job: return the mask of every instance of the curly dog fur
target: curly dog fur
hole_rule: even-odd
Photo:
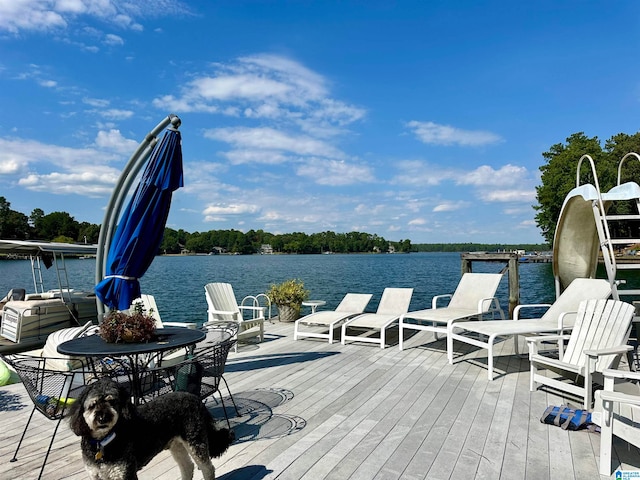
[[[205,480],[215,480],[215,471],[210,457],[220,457],[234,440],[233,430],[216,428],[213,418],[197,396],[184,392],[169,393],[138,407],[132,405],[128,392],[111,379],[103,378],[87,387],[70,409],[70,425],[73,432],[82,438],[81,445],[85,467],[92,480],[137,480],[137,472],[163,450],[168,448],[179,466],[182,480],[192,480],[194,467],[191,457],[201,471]]]

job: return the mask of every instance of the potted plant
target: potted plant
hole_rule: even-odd
[[[127,312],[114,310],[110,311],[104,319],[99,328],[99,334],[106,342],[113,343],[140,343],[149,341],[152,337],[156,329],[155,320],[151,314],[153,312],[146,313],[143,305],[139,303],[135,305],[133,312]]]
[[[309,291],[305,289],[302,281],[294,279],[290,279],[278,284],[272,284],[267,294],[272,303],[276,305],[278,309],[279,320],[285,322],[292,322],[299,318],[302,302],[309,298]]]

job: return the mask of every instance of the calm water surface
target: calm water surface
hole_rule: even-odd
[[[302,280],[313,298],[327,301],[326,308],[335,308],[346,292],[374,294],[366,311],[375,311],[384,287],[414,287],[411,310],[429,308],[433,295],[452,293],[459,281],[461,264],[459,253],[411,253],[413,254],[309,255],[194,256],[157,257],[141,281],[142,292],[155,295],[161,316],[168,321],[202,321],[206,319],[207,306],[204,293],[204,284],[211,282],[230,282],[239,300],[246,295],[266,292],[271,284],[294,278]],[[521,303],[550,303],[554,298],[552,264],[519,264]],[[14,287],[24,288],[29,292],[34,291],[29,260],[2,260],[0,264],[0,297]],[[71,288],[91,290],[94,285],[95,261],[71,259],[66,262]],[[473,262],[474,272],[499,272],[505,264]],[[508,287],[506,274],[498,290],[498,297],[504,309],[508,307]],[[53,268],[43,272],[45,288],[57,288],[58,282]]]

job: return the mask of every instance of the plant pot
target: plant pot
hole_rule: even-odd
[[[279,318],[280,322],[292,322],[296,320],[300,317],[300,309],[297,309],[289,305],[277,305]]]

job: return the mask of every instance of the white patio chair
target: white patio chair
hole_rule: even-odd
[[[333,343],[334,334],[334,330],[340,326],[346,320],[363,312],[372,296],[371,294],[365,294],[347,293],[335,310],[317,311],[299,319],[295,322],[294,333],[294,341],[301,337],[309,337],[327,339],[329,344]],[[327,333],[315,331],[300,331],[302,325],[314,327],[324,327],[328,329]]]
[[[434,296],[432,300],[432,308],[407,313],[401,316],[399,323],[400,332],[399,349],[403,350],[403,333],[405,329],[409,329],[433,332],[437,340],[439,334],[447,335],[454,322],[467,321],[473,319],[481,319],[484,314],[497,314],[504,320],[504,313],[495,294],[503,275],[487,273],[464,273],[454,293]],[[450,298],[448,305],[444,307],[438,308],[438,301],[445,298]],[[448,337],[447,342],[448,352],[453,349],[448,347],[452,342]],[[452,362],[452,356],[449,354],[449,361]]]
[[[640,449],[640,386],[636,383],[640,381],[640,372],[633,372],[609,369],[603,372],[604,378],[604,390],[600,390],[595,393],[595,400],[594,411],[592,415],[592,421],[601,427],[600,442],[600,461],[599,470],[601,475],[609,476],[616,470],[617,462],[614,462],[613,449],[613,435]]]
[[[486,349],[488,358],[488,380],[494,380],[494,347],[499,338],[514,336],[515,354],[519,354],[518,335],[551,334],[560,334],[572,328],[580,302],[589,299],[606,299],[611,295],[612,289],[608,281],[603,279],[591,279],[577,278],[571,283],[553,304],[540,304],[518,305],[514,310],[513,320],[505,320],[453,323],[448,333],[448,353],[449,363],[453,363],[453,348],[455,340]],[[548,308],[541,318],[531,319],[520,319],[520,314],[524,309],[543,308]]]
[[[384,350],[386,341],[386,329],[399,320],[400,316],[408,311],[413,291],[413,288],[385,288],[376,313],[365,313],[347,320],[342,324],[341,335],[341,343],[345,344],[347,340],[357,341],[371,343],[378,343]],[[363,335],[347,335],[348,329],[357,329],[367,333]],[[371,337],[367,335],[372,331],[379,332],[379,337]]]
[[[615,368],[621,356],[631,349],[627,344],[632,320],[636,310],[633,305],[615,300],[591,299],[580,303],[574,327],[570,335],[545,335],[528,339],[530,366],[530,390],[535,391],[539,383],[583,398],[584,409],[591,409],[594,379],[602,383],[600,371],[610,368]],[[557,359],[539,354],[538,347],[542,341],[569,340],[565,350],[561,341]],[[542,370],[549,370],[557,375],[545,375],[538,372]]]
[[[205,286],[205,293],[208,306],[208,321],[204,325],[205,329],[208,325],[214,325],[219,321],[232,321],[237,322],[239,327],[237,337],[238,341],[248,338],[257,337],[260,342],[264,341],[264,333],[265,307],[252,305],[238,305],[233,289],[232,285],[228,283],[210,283]],[[249,313],[250,318],[244,318],[245,311]],[[235,351],[237,351],[237,342],[234,346]]]

